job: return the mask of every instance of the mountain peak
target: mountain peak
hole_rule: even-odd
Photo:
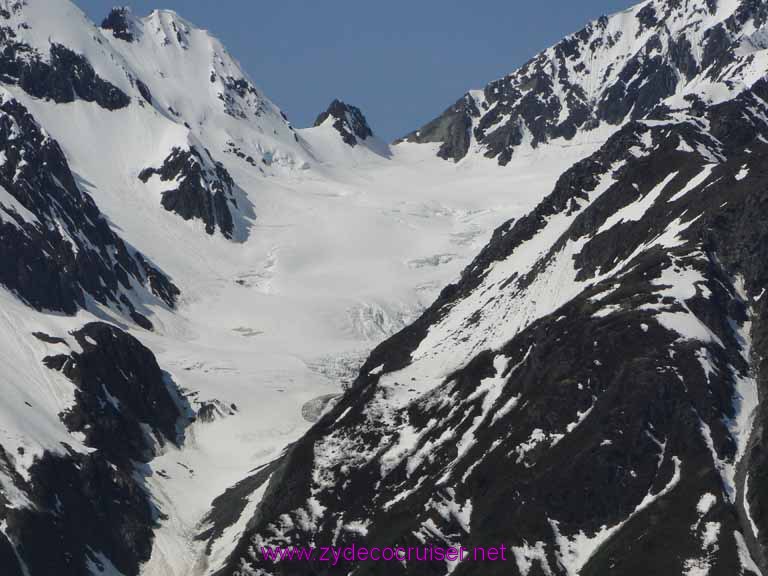
[[[135,22],[135,18],[132,13],[130,7],[125,6],[114,7],[107,16],[101,23],[101,29],[110,30],[116,38],[129,42],[133,42],[136,38],[137,27]]]
[[[691,93],[713,104],[734,97],[749,87],[762,75],[764,43],[762,30],[768,18],[768,11],[762,2],[695,0],[683,3],[675,0],[652,0],[612,15],[601,17],[537,55],[516,71],[487,85],[483,90],[467,93],[438,117],[400,141],[440,144],[438,156],[458,161],[472,151],[497,160],[500,165],[506,165],[518,147],[534,147],[553,140],[570,141],[576,136],[602,127],[606,133],[616,132],[627,120],[637,120],[662,110],[686,108],[684,97]]]
[[[374,135],[365,117],[359,108],[345,103],[339,99],[334,99],[327,109],[317,117],[314,126],[317,127],[332,119],[333,126],[339,133],[346,144],[353,147],[357,144],[359,140],[365,140]]]

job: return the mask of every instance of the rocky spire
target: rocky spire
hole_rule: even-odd
[[[373,136],[373,132],[369,126],[365,117],[359,108],[347,104],[335,98],[327,110],[320,114],[317,118],[314,125],[316,127],[326,122],[329,118],[333,118],[333,126],[340,134],[344,142],[350,146],[354,146],[361,140],[365,140],[369,137]]]

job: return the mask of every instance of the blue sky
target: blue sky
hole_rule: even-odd
[[[208,29],[221,39],[261,89],[285,111],[296,127],[310,125],[335,97],[361,107],[376,133],[388,140],[399,137],[432,119],[470,88],[481,88],[489,81],[509,73],[544,48],[593,19],[623,9],[636,2],[629,0],[506,0],[389,0],[385,2],[341,0],[216,0],[122,0],[141,16],[156,8],[171,8],[198,26]],[[74,0],[97,23],[121,0]]]

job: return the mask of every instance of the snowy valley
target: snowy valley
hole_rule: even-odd
[[[392,144],[380,140],[359,109],[335,100],[312,127],[297,128],[244,72],[219,41],[174,12],[158,10],[143,18],[119,8],[95,25],[69,0],[0,0],[0,251],[0,563],[11,576],[80,575],[422,574],[421,564],[271,564],[257,554],[259,546],[508,542],[514,561],[482,572],[526,576],[614,574],[758,575],[768,570],[768,451],[764,409],[768,238],[765,160],[768,155],[768,4],[750,0],[651,0],[593,23],[482,90],[471,90],[435,120]],[[429,574],[475,574],[473,565],[434,563]]]

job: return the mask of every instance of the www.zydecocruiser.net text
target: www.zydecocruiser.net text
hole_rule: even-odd
[[[343,561],[350,562],[382,561],[413,562],[432,562],[436,561],[457,562],[472,561],[476,562],[493,561],[506,561],[508,549],[505,545],[490,547],[444,547],[434,546],[412,547],[395,546],[387,547],[369,547],[352,545],[344,547],[261,547],[262,560],[274,562],[299,561],[325,562],[335,565]]]

